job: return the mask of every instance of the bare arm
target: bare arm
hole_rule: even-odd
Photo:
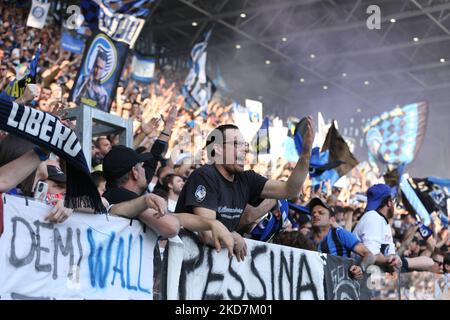
[[[385,256],[381,254],[376,254],[375,257],[375,264],[379,266],[387,268],[389,272],[395,271],[395,269],[399,270],[402,266],[402,262],[399,256],[395,254],[392,254],[388,256]]]
[[[408,263],[408,270],[415,271],[432,271],[432,268],[434,264],[434,262],[432,258],[425,256],[418,256],[420,257],[409,258],[405,258]]]
[[[0,168],[0,192],[5,192],[15,187],[37,169],[41,161],[35,151],[31,150],[24,154],[20,157],[8,163]]]
[[[128,218],[134,218],[141,214],[145,210],[150,208],[154,210],[153,213],[156,218],[166,215],[167,211],[167,206],[166,202],[163,198],[151,193],[149,193],[132,200],[119,203],[113,205],[110,210],[111,214],[117,215]]]
[[[297,197],[301,191],[304,182],[309,172],[309,167],[312,145],[314,138],[314,131],[311,117],[309,115],[307,123],[307,130],[303,140],[303,148],[302,153],[296,165],[287,182],[272,180],[267,181],[262,191],[261,196],[264,198],[272,198],[276,199],[291,198]]]
[[[364,244],[360,243],[354,247],[353,251],[362,257],[361,265],[367,270],[367,267],[376,263],[376,258],[368,249]]]
[[[277,200],[273,199],[264,199],[258,207],[254,207],[250,205],[247,205],[240,219],[238,230],[241,228],[246,226],[254,222],[264,215],[277,204]]]
[[[426,244],[426,250],[425,250],[419,255],[422,256],[427,257],[431,257],[435,249],[437,244],[435,239],[434,236],[431,236],[427,239]]]
[[[407,231],[405,235],[401,245],[398,251],[399,256],[400,255],[403,255],[404,251],[405,251],[412,240],[414,236],[418,229],[418,227],[416,226],[411,226]]]
[[[159,139],[165,142],[169,141],[173,126],[175,122],[178,113],[176,105],[172,105],[169,110],[169,113],[166,120],[165,121],[165,125],[163,130],[158,138]]]
[[[246,250],[246,244],[242,237],[236,232],[234,231],[230,233],[234,240],[234,247],[233,251],[235,252],[238,261],[242,261],[246,255],[247,251]],[[216,212],[210,209],[199,207],[193,209],[194,214],[209,219],[216,220]],[[203,243],[210,246],[215,247],[214,238],[211,231],[199,231],[199,237]]]
[[[228,230],[220,221],[209,219],[199,216],[193,214],[185,213],[179,213],[174,215],[179,221],[182,227],[192,231],[204,231],[211,230],[212,235],[216,250],[219,251],[221,250],[221,244],[222,242],[228,251],[229,257],[233,255],[234,240],[231,234]]]
[[[351,232],[352,230],[353,215],[353,211],[348,211],[347,214],[345,221],[345,229]]]
[[[163,216],[159,218],[155,217],[156,215],[156,210],[149,208],[140,213],[137,217],[138,219],[164,238],[170,238],[175,236],[178,234],[180,227],[180,221],[174,216],[170,214]]]

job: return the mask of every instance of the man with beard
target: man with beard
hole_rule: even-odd
[[[364,213],[361,217],[353,232],[356,237],[376,256],[376,265],[385,266],[390,271],[398,270],[402,267],[402,263],[407,264],[405,259],[402,260],[396,253],[393,241],[392,231],[390,226],[389,219],[392,219],[394,214],[394,200],[391,194],[391,188],[385,184],[376,184],[369,188],[367,192],[367,205]]]
[[[314,134],[312,118],[308,117],[306,123],[303,139],[303,151],[287,182],[266,179],[252,170],[244,171],[244,161],[248,146],[244,141],[242,134],[236,125],[229,124],[218,126],[207,136],[206,147],[209,164],[196,169],[189,177],[180,194],[175,212],[188,212],[211,219],[216,219],[222,222],[232,234],[235,241],[234,251],[239,261],[243,260],[247,253],[246,244],[243,238],[236,231],[247,204],[257,207],[262,199],[283,199],[297,197],[301,192],[303,184],[308,174],[310,157]],[[210,232],[201,232],[200,237],[205,244],[212,245]]]
[[[163,179],[164,183],[163,183],[165,191],[167,192],[168,210],[170,212],[174,212],[176,207],[179,196],[184,185],[184,181],[182,177],[178,175],[174,174],[169,174]]]

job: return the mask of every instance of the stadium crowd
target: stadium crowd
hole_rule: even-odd
[[[94,138],[91,157],[92,175],[105,206],[109,208],[111,213],[139,219],[162,236],[159,247],[162,258],[165,244],[163,239],[177,234],[180,227],[179,222],[170,219],[171,213],[179,212],[191,201],[185,193],[191,190],[187,184],[199,178],[192,172],[200,172],[208,162],[208,152],[204,145],[215,142],[207,139],[212,131],[219,126],[235,122],[231,101],[225,97],[214,98],[209,104],[206,117],[192,109],[186,108],[181,90],[185,73],[168,65],[157,66],[153,82],[149,86],[130,79],[131,61],[126,62],[111,110],[112,114],[133,120],[134,149],[118,147],[118,135],[103,136]],[[380,172],[363,162],[348,173],[346,186],[334,187],[327,183],[318,187],[313,186],[310,177],[298,181],[302,189],[294,192],[300,196],[289,197],[288,216],[283,220],[280,203],[271,198],[286,198],[293,194],[263,189],[257,177],[247,177],[256,181],[253,186],[260,191],[249,198],[266,198],[246,207],[242,216],[244,220],[233,226],[226,226],[229,232],[241,234],[233,237],[234,244],[224,235],[219,237],[238,259],[244,259],[246,251],[241,239],[245,237],[350,257],[361,256],[366,263],[350,272],[358,278],[368,265],[375,264],[386,267],[388,271],[413,271],[417,279],[423,270],[445,275],[447,283],[441,294],[448,294],[448,277],[450,270],[450,240],[448,228],[443,226],[436,212],[431,214],[431,235],[423,237],[416,215],[392,199],[387,191],[380,187],[384,181]],[[4,91],[11,82],[23,77],[39,43],[41,47],[36,84],[29,84],[21,98],[23,102],[64,119],[64,109],[74,107],[69,97],[82,57],[63,50],[60,44],[60,28],[56,25],[47,25],[41,30],[26,27],[27,11],[3,4],[0,8],[0,91]],[[36,187],[40,181],[46,182],[49,188],[44,196],[46,202],[55,206],[48,217],[51,222],[64,222],[73,211],[64,207],[63,202],[66,186],[65,161],[52,153],[45,162],[32,143],[2,131],[0,146],[0,187],[2,192],[30,196],[37,192]],[[372,203],[378,204],[366,211],[387,211],[380,223],[387,222],[387,234],[391,234],[394,247],[387,252],[385,261],[380,261],[372,248],[374,239],[363,240],[357,226],[369,216],[364,211]],[[275,160],[256,160],[254,154],[246,153],[244,170],[252,170],[270,181],[282,181],[287,185],[300,167],[280,157]],[[404,291],[404,295],[415,299],[426,298],[433,283],[426,279]],[[268,238],[262,239],[252,231],[273,216],[279,223]],[[203,241],[210,245],[205,227],[193,226],[193,230],[199,231]],[[333,253],[334,245],[341,243],[348,251],[336,249]],[[234,128],[224,128],[225,139]],[[228,231],[207,226],[219,234]],[[202,197],[201,190],[193,189],[196,196]],[[183,220],[180,224],[190,226],[190,222]],[[11,172],[20,172],[20,175],[11,176]],[[368,228],[375,228],[375,224],[368,224]],[[153,212],[147,212],[146,208],[152,208]]]

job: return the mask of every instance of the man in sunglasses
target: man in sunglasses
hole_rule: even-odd
[[[214,129],[207,137],[206,148],[209,164],[201,167],[192,172],[185,184],[180,194],[175,212],[187,212],[211,219],[216,219],[223,223],[233,235],[235,242],[234,251],[239,261],[243,260],[247,253],[245,241],[236,231],[247,204],[257,207],[262,199],[287,199],[297,197],[301,192],[303,184],[308,174],[310,157],[314,134],[312,118],[307,116],[303,140],[303,151],[294,169],[286,182],[268,179],[258,174],[252,170],[244,171],[244,162],[248,147],[238,127],[231,124],[221,125]],[[205,244],[212,245],[210,232],[201,232],[200,237]]]

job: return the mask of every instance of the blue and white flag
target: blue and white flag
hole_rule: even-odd
[[[131,15],[135,17],[145,18],[150,12],[150,9],[145,6],[154,1],[152,0],[104,0],[103,3],[115,12],[118,13],[123,13]]]
[[[371,120],[364,129],[365,137],[369,152],[369,158],[377,160],[384,164],[397,166],[403,163],[408,164],[412,162],[418,153],[423,142],[426,130],[428,115],[428,105],[424,101],[407,105],[401,108],[396,108],[389,112],[385,112]]]
[[[288,219],[289,213],[289,205],[287,199],[282,199],[277,201],[277,206],[267,213],[267,214],[254,228],[251,232],[251,239],[267,242],[271,240],[276,234],[282,230],[284,226]],[[278,215],[273,211],[279,211]]]
[[[126,42],[132,49],[145,23],[145,19],[150,12],[149,4],[154,0],[124,0],[120,1],[114,0],[81,0],[81,7],[85,20],[91,29],[96,29],[97,27],[115,41]]]
[[[204,35],[204,39],[200,43],[195,44],[191,52],[191,68],[182,89],[182,93],[185,97],[186,104],[193,109],[199,109],[203,112],[207,111],[208,104],[212,97],[216,89],[216,87],[206,74],[206,65],[207,53],[206,51],[208,43],[212,30],[210,30]]]
[[[115,12],[106,6],[100,3],[100,8],[98,18],[98,26],[99,30],[103,32],[109,36],[113,40],[119,42],[123,42],[128,44],[132,49],[145,23],[145,19],[137,18],[132,15],[119,13]]]
[[[155,65],[155,59],[150,57],[144,57],[136,53],[135,54],[132,59],[131,70],[131,78],[136,81],[144,83],[150,83],[154,77]]]
[[[85,41],[84,37],[76,32],[66,29],[68,28],[63,28],[63,30],[61,34],[61,48],[67,51],[77,54],[82,54],[84,49]]]
[[[29,13],[27,21],[27,26],[35,28],[41,29],[44,27],[48,13],[50,5],[50,3],[43,3],[43,1],[32,0],[32,6]]]

